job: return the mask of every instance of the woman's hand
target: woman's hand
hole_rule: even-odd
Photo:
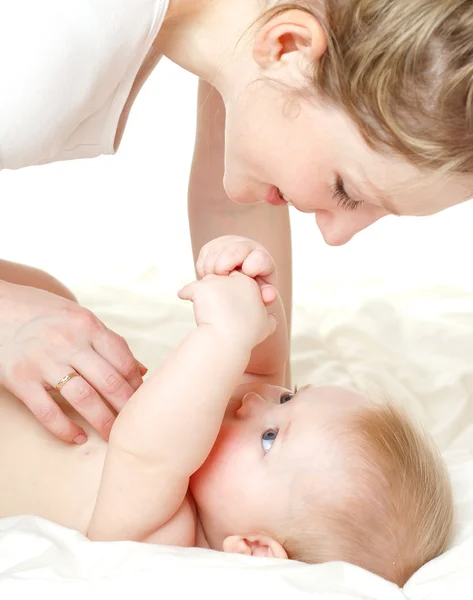
[[[87,440],[83,429],[66,416],[48,392],[56,387],[61,380],[67,379],[60,390],[62,397],[97,430],[103,438],[108,439],[115,417],[133,393],[142,384],[142,376],[147,370],[134,357],[124,339],[110,330],[88,310],[72,301],[43,290],[1,281],[0,286],[0,384],[17,396],[49,431],[62,440],[69,442],[83,443]],[[69,380],[65,377],[74,374]]]

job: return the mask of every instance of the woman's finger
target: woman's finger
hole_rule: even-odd
[[[70,374],[76,373],[77,374],[64,383],[59,391],[60,395],[107,441],[116,416],[96,391],[73,366],[64,365],[48,375],[46,383],[55,389],[61,379]]]
[[[266,306],[270,305],[277,299],[278,295],[278,291],[274,286],[265,284],[260,286],[261,296],[263,302]]]
[[[102,397],[118,414],[135,391],[119,372],[98,354],[93,349],[89,349],[75,355],[71,365],[85,380],[92,388],[98,392],[97,397]]]
[[[127,343],[122,337],[105,327],[103,329],[95,333],[92,339],[92,347],[104,360],[111,368],[102,374],[102,381],[96,389],[105,399],[113,398],[114,404],[123,405],[142,384],[143,380],[136,360]],[[82,364],[81,371],[85,368]]]
[[[31,383],[18,386],[15,386],[14,393],[29,409],[38,421],[56,437],[66,442],[82,444],[88,440],[84,430],[65,415],[47,391],[38,383]]]

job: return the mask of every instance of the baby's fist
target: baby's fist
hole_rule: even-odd
[[[263,302],[267,305],[272,303],[277,298],[277,271],[272,257],[264,246],[248,238],[232,235],[217,238],[207,243],[201,250],[196,267],[198,277],[202,278],[209,274],[222,275],[228,275],[235,270],[239,270],[244,274],[256,280],[260,288]]]
[[[277,322],[275,315],[268,313],[261,299],[261,295],[256,281],[234,270],[229,276],[207,275],[199,281],[190,284],[181,289],[178,294],[181,299],[192,301],[197,326],[210,325],[232,341],[252,348],[263,341],[276,330]]]

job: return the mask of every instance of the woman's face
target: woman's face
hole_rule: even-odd
[[[424,172],[399,156],[378,153],[370,149],[350,119],[339,109],[296,96],[287,89],[262,80],[252,84],[227,105],[225,176],[224,181],[226,192],[233,201],[240,203],[267,202],[271,204],[285,204],[285,198],[302,212],[315,213],[317,224],[326,242],[331,245],[343,245],[360,231],[387,214],[427,216],[469,199],[473,194],[473,175],[458,175],[446,177]]]

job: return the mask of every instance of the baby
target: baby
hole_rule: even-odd
[[[246,238],[226,235],[204,246],[196,268],[201,279],[180,290],[180,297],[192,301],[197,326],[133,396],[116,419],[108,445],[75,414],[90,436],[82,447],[61,442],[42,427],[23,404],[4,390],[0,395],[0,439],[4,449],[0,469],[0,515],[35,514],[78,530],[95,540],[132,540],[169,545],[200,547],[252,555],[295,559],[314,564],[334,560],[357,564],[402,586],[421,565],[445,551],[452,525],[452,495],[445,466],[428,437],[391,403],[374,401],[344,389],[306,387],[294,392],[283,386],[288,356],[288,336],[283,308],[276,291],[277,276],[272,258],[262,246]],[[60,405],[66,413],[73,409]]]

